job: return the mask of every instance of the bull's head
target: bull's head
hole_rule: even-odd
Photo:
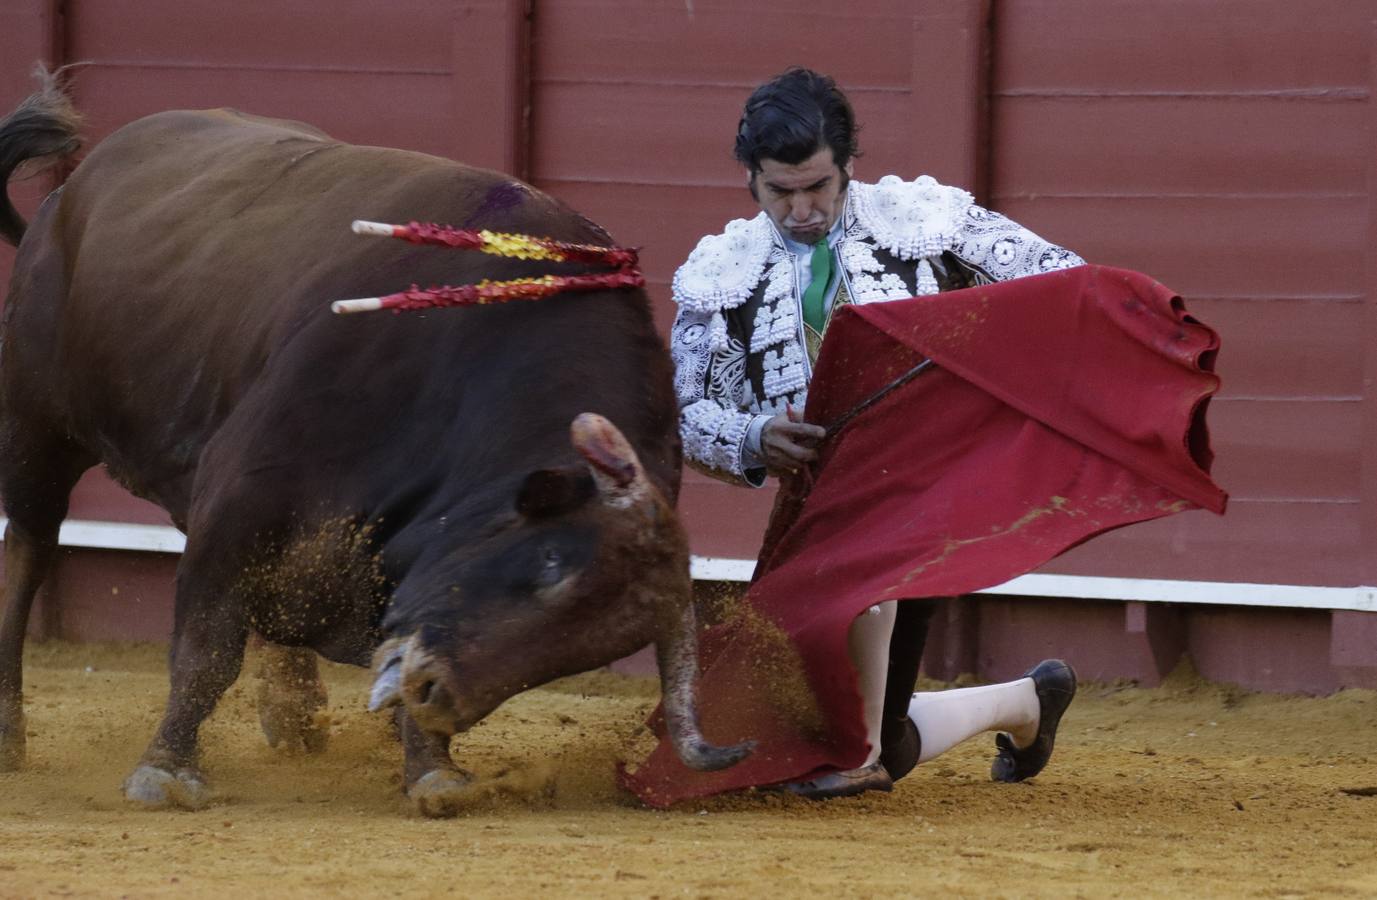
[[[391,635],[375,653],[371,710],[402,703],[422,729],[448,735],[467,729],[516,693],[558,677],[587,670],[625,656],[653,640],[656,644],[666,722],[671,740],[684,764],[703,771],[730,767],[750,753],[750,743],[718,748],[703,739],[696,714],[696,623],[692,603],[686,537],[671,506],[651,482],[626,438],[606,418],[586,412],[573,420],[570,439],[586,464],[531,472],[520,485],[513,506],[482,541],[452,553],[429,582],[432,593],[441,585],[448,595],[421,620],[384,622]]]

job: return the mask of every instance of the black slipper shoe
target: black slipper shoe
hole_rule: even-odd
[[[879,759],[888,773],[892,781],[896,782],[910,772],[917,765],[921,749],[921,740],[915,724],[905,714],[900,721],[893,722],[885,721],[882,733],[882,746]]]
[[[1062,660],[1044,660],[1021,677],[1032,677],[1040,705],[1040,715],[1037,736],[1031,744],[1023,748],[1015,748],[1011,734],[1001,732],[995,737],[998,754],[992,765],[991,776],[993,780],[1010,783],[1022,781],[1038,774],[1046,765],[1052,753],[1057,729],[1062,716],[1075,694],[1077,684],[1074,670]]]
[[[822,800],[852,796],[871,790],[886,792],[893,791],[893,782],[883,765],[878,762],[852,770],[829,773],[807,781],[785,783],[782,787],[785,791],[813,800]]]

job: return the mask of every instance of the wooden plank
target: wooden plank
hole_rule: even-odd
[[[416,108],[443,109],[453,104],[452,79],[442,75],[408,74],[382,75],[366,72],[304,72],[283,73],[251,69],[221,71],[209,69],[148,70],[122,66],[93,66],[82,70],[74,82],[74,95],[87,120],[87,130],[94,142],[136,118],[166,109],[231,107],[262,115],[306,121],[347,142],[394,146],[442,155],[455,155],[454,128],[442,116],[416,116]],[[397,103],[399,95],[407,98],[407,103]],[[346,105],[338,100],[343,96],[350,98]]]
[[[1279,103],[1265,98],[1015,97],[996,100],[993,143],[998,150],[996,179],[1004,195],[1201,193],[1210,195],[1360,192],[1365,191],[1368,108],[1365,103],[1333,103],[1313,100]]]
[[[1361,356],[1364,378],[1361,450],[1361,512],[1358,527],[1362,545],[1369,551],[1363,556],[1363,576],[1366,584],[1377,584],[1377,526],[1377,253],[1372,252],[1377,240],[1377,144],[1370,142],[1365,158],[1369,175],[1369,193],[1367,199],[1368,220],[1364,282],[1366,297],[1362,327],[1356,330],[1361,336]],[[1377,16],[1365,31],[1366,42],[1371,51],[1368,74],[1369,84],[1377,90]],[[1377,103],[1368,103],[1368,136],[1377,135]],[[1371,8],[1377,5],[1370,2],[1363,5]]]
[[[1215,478],[1238,501],[1251,500],[1358,501],[1361,491],[1363,403],[1355,398],[1348,401],[1300,400],[1213,400],[1209,409],[1212,444],[1216,452]]]
[[[1246,610],[1206,607],[1189,610],[1189,643],[1191,655],[1201,676],[1213,681],[1249,685],[1251,689],[1326,694],[1343,686],[1336,677],[1338,673],[1329,666],[1330,616],[1306,610]]]
[[[1284,398],[1289,397],[1330,398],[1358,398],[1364,395],[1364,367],[1371,341],[1367,338],[1366,325],[1368,310],[1361,297],[1302,299],[1263,296],[1221,298],[1185,296],[1188,312],[1218,330],[1223,340],[1217,369],[1223,380],[1222,397]]]
[[[691,477],[686,473],[678,504],[684,524],[689,533],[691,549],[695,555],[753,560],[757,557],[776,491],[773,480],[764,488],[755,490],[709,479],[696,473]]]
[[[2,45],[4,53],[0,55],[0,100],[6,113],[33,89],[34,83],[31,76],[35,64],[40,62],[52,69],[63,62],[63,20],[61,0],[8,0],[0,8],[0,35],[4,36]]]
[[[565,1],[540,5],[535,22],[535,76],[540,94],[551,81],[577,81],[607,85],[650,83],[665,87],[714,85],[730,90],[734,118],[752,88],[791,65],[811,64],[824,69],[850,91],[861,93],[874,90],[908,91],[911,79],[912,4],[891,0],[869,0],[842,5],[825,0],[741,4],[724,0],[625,3],[617,0]]]
[[[922,171],[942,182],[967,188],[983,200],[987,194],[989,113],[989,45],[990,3],[986,0],[929,0],[914,5],[913,61],[906,130],[902,134],[907,144],[906,158],[918,165],[900,166],[893,170],[910,178]]]
[[[1000,36],[994,78],[997,91],[1111,91],[1136,93],[1269,92],[1308,90],[1340,97],[1367,91],[1370,4],[1343,0],[1152,0],[1006,0],[997,4],[996,27]]]
[[[1099,537],[1042,567],[1041,572],[1098,576],[1124,576],[1210,582],[1240,582],[1348,587],[1364,583],[1365,558],[1371,549],[1362,544],[1359,529],[1360,507],[1352,502],[1317,503],[1233,500],[1225,517],[1198,510],[1134,526]]]
[[[262,71],[287,72],[317,70],[448,74],[453,63],[450,31],[456,4],[450,0],[390,0],[385,5],[369,0],[331,0],[327,8],[317,0],[280,0],[270,3],[212,3],[201,0],[81,0],[68,28],[71,57],[103,65],[140,65],[150,72],[186,67],[197,69],[256,68]],[[414,111],[428,108],[405,102]]]
[[[36,83],[32,77],[34,65],[41,62],[52,69],[63,63],[61,0],[11,0],[0,6],[0,61],[0,117],[6,115],[34,90]],[[57,184],[52,176],[17,178],[8,184],[8,194],[15,207],[26,219],[30,218],[43,198]],[[9,283],[15,251],[0,241],[0,306],[4,306],[4,287]]]
[[[650,84],[599,85],[551,83],[537,86],[533,126],[532,177],[537,181],[633,182],[637,184],[717,188],[744,187],[745,173],[732,157],[733,142],[743,102],[750,93],[731,88],[662,86]],[[955,133],[915,140],[914,93],[875,93],[851,97],[861,129],[862,157],[856,161],[856,177],[873,181],[886,174],[899,173],[910,179],[930,170],[934,161],[952,170],[947,177],[965,170],[955,162],[963,155],[953,147],[973,145],[971,136]],[[632,138],[629,123],[637,123]]]
[[[100,521],[112,521],[151,525],[171,525],[171,519],[164,510],[150,502],[134,497],[109,478],[103,466],[98,466],[87,471],[72,491],[67,518]]]
[[[168,641],[172,632],[175,584],[176,557],[162,554],[121,551],[84,550],[61,554],[52,576],[42,592],[46,599],[61,598],[44,612],[51,616],[48,637],[74,641]]]
[[[412,0],[383,7],[361,0],[345,0],[344,8],[332,11],[330,41],[320,40],[320,4],[306,0],[266,5],[198,5],[194,16],[173,0],[151,0],[134,8],[109,0],[84,3],[72,29],[72,48],[92,63],[82,74],[77,93],[98,137],[139,116],[163,109],[232,106],[261,114],[309,121],[342,140],[420,150],[487,167],[520,173],[524,166],[526,0]]]
[[[1368,203],[1365,193],[1342,197],[1259,197],[1125,196],[1007,198],[996,184],[994,207],[1049,239],[1068,246],[1093,262],[1144,271],[1186,296],[1361,296],[1366,289],[1361,261],[1367,257]]]
[[[453,23],[453,72],[452,139],[448,155],[468,163],[524,177],[528,169],[529,0],[466,0],[460,3]]]
[[[731,154],[733,136],[745,96],[740,90],[711,87],[684,87],[631,84],[535,83],[533,105],[531,175],[538,184],[547,181],[623,182],[650,185],[737,187],[745,183]]]
[[[641,185],[704,188],[736,187],[744,177],[731,155],[731,144],[742,102],[755,84],[785,68],[760,62],[776,45],[789,54],[789,62],[809,58],[799,41],[820,29],[787,22],[765,42],[745,26],[759,21],[756,8],[696,6],[689,25],[681,22],[683,11],[641,6],[629,11],[600,3],[560,4],[536,17],[535,121],[532,176],[539,184],[629,182]],[[836,38],[856,41],[867,50],[850,56],[832,47],[825,57],[839,65],[827,68],[848,92],[863,128],[863,158],[857,162],[858,177],[872,179],[893,172],[912,177],[927,172],[962,183],[974,181],[984,88],[981,60],[985,3],[969,0],[961,3],[872,4],[891,13],[884,15],[847,10]],[[617,16],[619,34],[598,38],[610,42],[607,54],[580,53],[580,36],[587,33],[589,17]],[[714,42],[704,51],[696,42],[709,36],[743,42],[743,54],[732,54]],[[637,122],[637,140],[608,140],[608,135],[625,134],[626,122]],[[841,19],[832,6],[817,15]],[[846,69],[848,62],[869,68]]]

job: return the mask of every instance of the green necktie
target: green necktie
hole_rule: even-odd
[[[811,281],[803,296],[802,305],[805,322],[816,332],[821,333],[826,320],[824,303],[831,276],[832,262],[830,249],[825,238],[814,245],[810,263]]]

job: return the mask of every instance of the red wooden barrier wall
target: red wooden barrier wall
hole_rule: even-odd
[[[858,176],[928,173],[973,190],[981,200],[1095,261],[1145,270],[1185,294],[1194,312],[1224,332],[1224,392],[1212,408],[1219,478],[1234,494],[1226,519],[1193,513],[1113,534],[1051,563],[1045,573],[1189,582],[1198,601],[1215,584],[1228,604],[1289,601],[1248,597],[1246,583],[1327,588],[1336,593],[1286,593],[1307,605],[1348,607],[1331,613],[984,599],[954,609],[940,653],[989,675],[1018,663],[1042,626],[1070,616],[1087,644],[1110,648],[1092,668],[1104,674],[1153,673],[1188,648],[1216,675],[1259,684],[1320,689],[1377,678],[1373,594],[1377,524],[1377,420],[1373,254],[1371,2],[1252,0],[875,0],[741,4],[720,0],[412,0],[219,4],[201,0],[9,0],[0,7],[0,106],[8,109],[27,92],[31,62],[84,62],[71,83],[94,140],[141,114],[171,107],[229,106],[309,121],[346,140],[419,149],[516,173],[577,206],[628,244],[641,244],[661,326],[669,324],[668,278],[699,236],[755,211],[729,149],[741,103],[755,84],[795,62],[829,70],[849,91],[864,127]],[[81,637],[157,633],[165,628],[168,558],[107,551],[74,551],[49,592],[48,631]],[[735,489],[689,473],[682,506],[701,557],[752,558],[772,494]],[[73,518],[159,524],[167,518],[94,474],[83,481],[73,502]],[[1240,661],[1258,640],[1289,641],[1306,662],[1260,668]],[[53,182],[41,177],[10,188],[28,212]],[[146,610],[133,621],[120,608],[134,593]],[[7,276],[12,252],[0,248],[0,276]],[[1105,585],[1102,597],[1141,598]]]

